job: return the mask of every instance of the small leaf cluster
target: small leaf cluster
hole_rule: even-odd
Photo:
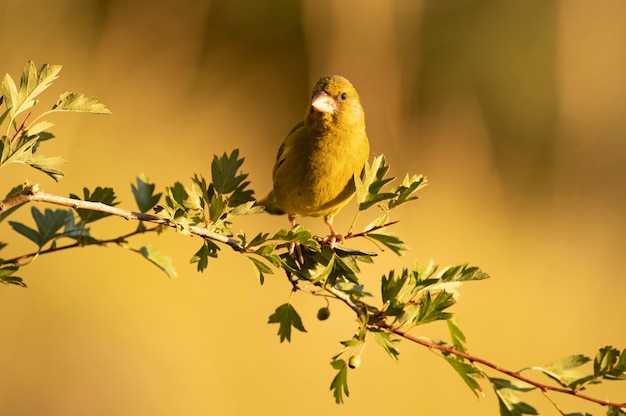
[[[232,237],[233,233],[231,229],[233,218],[238,216],[256,214],[264,211],[261,207],[255,205],[254,193],[249,187],[248,174],[239,172],[245,158],[239,158],[239,152],[237,148],[229,154],[225,153],[221,156],[214,156],[211,165],[211,181],[209,182],[201,175],[195,175],[190,186],[186,187],[181,183],[177,182],[165,190],[165,206],[159,206],[157,210],[163,217],[169,219],[176,227],[179,232],[187,235],[191,235],[191,227],[198,226],[225,237]],[[208,265],[208,259],[217,257],[220,246],[210,239],[205,238],[200,248],[191,258],[191,263],[197,263],[197,270],[201,272],[205,270]]]
[[[337,403],[343,402],[343,394],[347,395],[347,374],[344,374],[350,358],[355,356],[355,351],[364,348],[368,337],[372,339],[394,360],[398,360],[400,337],[389,329],[407,331],[417,326],[437,321],[447,321],[453,344],[459,351],[464,351],[465,336],[455,322],[453,313],[449,310],[456,302],[459,296],[458,289],[463,282],[480,280],[488,278],[488,274],[476,267],[471,267],[465,264],[441,269],[431,260],[421,267],[417,262],[411,270],[405,268],[399,274],[392,270],[381,279],[381,306],[377,307],[361,302],[360,297],[351,297],[352,301],[361,306],[361,326],[352,339],[342,342],[344,349],[334,356],[331,365],[339,371],[330,386]],[[476,377],[481,374],[473,365],[455,356],[446,356],[448,361],[474,392],[481,392],[480,386],[476,381]]]
[[[33,206],[30,212],[35,225],[29,226],[21,222],[13,221],[8,221],[11,228],[18,234],[28,239],[36,245],[36,251],[28,255],[8,261],[0,258],[0,282],[7,284],[12,284],[25,287],[24,280],[14,274],[24,265],[21,260],[33,259],[43,253],[52,252],[68,248],[90,245],[103,245],[113,243],[127,248],[127,238],[133,235],[145,232],[146,228],[143,222],[139,222],[137,228],[127,235],[106,239],[97,238],[92,235],[90,225],[113,214],[81,208],[71,209],[46,209],[42,211],[38,208]],[[73,194],[69,195],[80,207],[80,201],[94,202],[113,207],[119,204],[113,188],[97,187],[93,190],[83,189],[82,197]],[[161,194],[154,194],[154,185],[150,184],[146,178],[142,176],[137,178],[137,184],[133,189],[137,204],[143,209],[149,209],[145,201],[152,201],[153,207],[158,201]],[[145,246],[138,249],[130,249],[146,258],[167,273],[171,278],[177,274],[171,265],[171,260],[161,254],[153,246]],[[0,223],[17,209],[20,205],[1,213],[0,218]],[[13,195],[22,190],[22,185],[12,189],[7,196]],[[0,249],[6,247],[5,243],[0,243]]]
[[[626,349],[621,351],[610,346],[600,348],[593,359],[581,354],[572,355],[542,366],[534,366],[527,369],[541,372],[549,377],[563,387],[574,393],[585,390],[586,386],[599,383],[603,380],[626,380]],[[495,390],[499,403],[501,415],[519,416],[524,415],[535,415],[539,413],[530,404],[526,403],[519,398],[519,393],[524,393],[537,389],[533,386],[522,382],[489,377],[490,382]],[[625,409],[607,405],[606,416],[626,415]],[[582,371],[581,367],[593,361],[591,371]],[[585,416],[589,413],[567,413]]]
[[[55,136],[49,131],[53,124],[41,118],[55,112],[82,112],[102,114],[110,114],[109,110],[95,98],[86,96],[80,93],[66,92],[61,95],[51,109],[32,119],[30,110],[39,102],[38,96],[49,87],[58,77],[62,67],[58,65],[50,65],[46,64],[37,69],[34,62],[30,61],[25,64],[21,74],[19,88],[9,74],[5,74],[0,86],[2,94],[0,100],[0,167],[12,163],[24,163],[36,169],[45,173],[57,181],[64,173],[58,169],[65,161],[59,157],[47,157],[36,153],[41,142],[48,140]],[[5,104],[2,112],[2,104]]]

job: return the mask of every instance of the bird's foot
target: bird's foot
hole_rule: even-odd
[[[295,251],[297,260],[300,264],[304,264],[304,260],[303,257],[301,244],[297,242],[291,242],[289,246],[289,254],[292,255]]]
[[[344,239],[343,235],[334,232],[327,236],[323,239],[323,243],[327,244],[331,247],[329,248],[334,249],[336,243],[343,243]]]

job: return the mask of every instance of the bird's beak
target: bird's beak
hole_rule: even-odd
[[[326,92],[322,91],[315,95],[312,99],[311,105],[316,111],[320,112],[331,113],[331,114],[335,111],[336,105],[335,100],[329,95]]]

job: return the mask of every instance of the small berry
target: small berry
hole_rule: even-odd
[[[361,360],[360,356],[356,355],[349,357],[348,365],[351,369],[355,369],[359,367],[361,364]]]
[[[317,313],[317,319],[321,321],[327,320],[330,316],[331,313],[329,308],[327,307],[323,307],[319,309]]]

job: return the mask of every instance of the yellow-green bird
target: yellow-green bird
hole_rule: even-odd
[[[308,107],[303,122],[298,123],[289,133],[279,149],[273,171],[273,191],[258,204],[274,215],[287,213],[292,226],[296,226],[295,219],[297,215],[314,217],[323,216],[330,230],[329,238],[332,247],[336,240],[342,241],[343,237],[336,233],[332,225],[333,216],[348,203],[355,192],[353,175],[360,174],[369,156],[369,144],[365,128],[364,112],[357,92],[348,79],[338,75],[332,75],[320,79],[313,88],[311,103]]]

